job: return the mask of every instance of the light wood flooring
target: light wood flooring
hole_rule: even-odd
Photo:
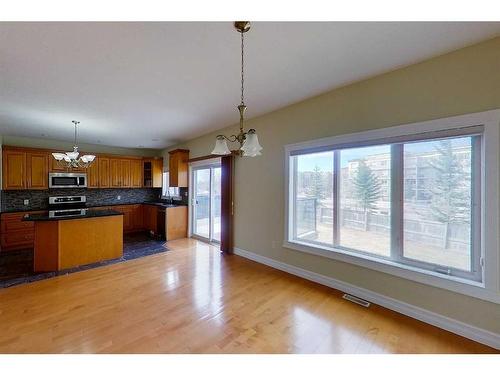
[[[367,309],[343,300],[339,292],[236,256],[224,256],[214,247],[192,239],[183,239],[167,243],[171,251],[112,265],[0,290],[0,353],[486,353],[495,351],[490,348],[378,306]]]

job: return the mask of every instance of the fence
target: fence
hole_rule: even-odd
[[[470,225],[466,223],[451,223],[447,224],[435,221],[419,219],[412,219],[404,218],[404,237],[406,241],[417,242],[421,244],[444,248],[444,247],[461,251],[468,251],[470,240]],[[333,208],[322,205],[313,198],[303,198],[297,200],[296,210],[297,226],[296,234],[298,237],[309,235],[318,231],[317,226],[323,224],[331,224],[333,221]],[[342,209],[340,213],[340,225],[349,228],[386,234],[390,234],[390,216],[386,214],[371,212],[365,215],[363,211],[348,209]]]

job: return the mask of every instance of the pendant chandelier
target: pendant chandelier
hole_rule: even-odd
[[[56,160],[59,166],[67,168],[88,168],[93,162],[96,156],[88,154],[79,157],[77,142],[77,125],[81,122],[73,120],[72,122],[74,125],[75,130],[74,135],[74,142],[73,151],[69,152],[61,153],[58,152],[52,153],[53,156]]]
[[[227,141],[234,142],[238,142],[240,146],[238,151],[240,156],[246,156],[253,157],[261,155],[262,146],[259,143],[255,129],[249,129],[247,133],[244,130],[244,115],[247,107],[244,102],[244,35],[250,28],[250,21],[239,21],[234,23],[234,26],[241,35],[241,100],[240,105],[237,106],[240,117],[240,132],[236,135],[231,135],[228,137],[224,135],[218,135],[216,138],[216,143],[212,153],[216,155],[228,155],[232,153],[228,147]]]

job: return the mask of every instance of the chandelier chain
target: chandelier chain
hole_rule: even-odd
[[[244,34],[245,33],[241,32],[241,105],[244,105]]]

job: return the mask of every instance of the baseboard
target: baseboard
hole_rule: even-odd
[[[234,254],[297,276],[359,297],[373,303],[413,318],[459,335],[500,350],[500,334],[494,333],[430,311],[377,293],[339,280],[294,266],[238,248],[234,248]]]

